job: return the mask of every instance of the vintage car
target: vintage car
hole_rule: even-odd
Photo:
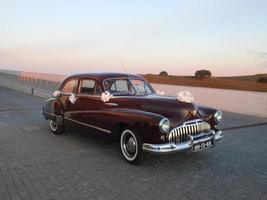
[[[183,150],[190,150],[194,152],[209,148],[214,146],[216,141],[220,140],[223,136],[222,131],[218,129],[218,124],[222,118],[222,112],[214,109],[197,105],[192,102],[192,96],[187,92],[183,92],[174,97],[160,95],[156,94],[150,83],[141,76],[124,73],[85,73],[81,74],[72,75],[64,79],[60,85],[58,90],[54,92],[52,97],[46,101],[42,109],[43,116],[48,120],[51,131],[55,134],[61,134],[64,130],[65,126],[79,125],[101,134],[110,135],[119,141],[123,157],[130,163],[137,163],[142,157],[144,151],[154,153],[166,153],[177,152]]]

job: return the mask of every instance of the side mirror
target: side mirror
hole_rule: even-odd
[[[61,91],[59,90],[57,90],[53,92],[53,97],[59,97],[61,95]]]

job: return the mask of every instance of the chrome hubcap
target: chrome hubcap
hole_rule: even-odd
[[[127,151],[130,153],[134,153],[136,149],[136,144],[133,137],[129,137],[128,141],[126,145]]]
[[[56,131],[57,130],[57,126],[56,122],[52,121],[53,120],[48,120],[50,126],[53,131]]]
[[[137,155],[138,148],[137,143],[137,141],[135,136],[130,130],[126,130],[122,133],[121,138],[121,146],[122,152],[125,158],[130,161],[135,159],[135,158]]]

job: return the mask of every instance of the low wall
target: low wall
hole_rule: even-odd
[[[162,92],[163,91],[165,95],[176,95],[179,91],[183,90],[187,90],[191,92],[194,96],[195,102],[198,104],[204,105],[212,107],[226,111],[239,113],[243,114],[254,115],[263,117],[267,117],[267,93],[261,92],[255,92],[234,90],[222,89],[218,89],[198,87],[181,86],[161,84],[152,84],[154,89]]]
[[[164,91],[164,94],[167,95],[176,96],[177,93],[182,90],[187,90],[192,92],[194,96],[196,103],[207,106],[212,107],[226,111],[234,112],[243,114],[254,115],[263,117],[267,117],[267,93],[260,92],[240,91],[236,90],[220,89],[207,88],[197,87],[181,86],[161,84],[152,84],[153,88],[157,91]],[[45,74],[45,77],[39,74],[20,72],[22,73],[11,74],[0,72],[0,86],[6,87],[27,93],[47,98],[46,97],[50,96],[53,91],[57,89],[60,81],[65,77],[61,75],[56,77],[52,74],[53,79],[50,79],[48,74]]]
[[[50,96],[52,92],[58,88],[59,82],[41,79],[33,76],[26,76],[19,73],[15,74],[9,74],[1,72],[0,73],[0,86],[6,87],[12,89],[26,93],[46,98]]]

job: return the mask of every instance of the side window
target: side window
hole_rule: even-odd
[[[95,88],[95,95],[101,95],[102,93],[102,92],[99,85]]]
[[[83,79],[85,80],[81,80],[80,87],[80,92],[79,92],[80,94],[95,95],[99,95],[101,94],[101,90],[94,80],[88,79]]]
[[[146,91],[146,89],[144,81],[138,80],[133,80],[135,79],[131,80],[132,83],[134,87],[137,92],[145,93]]]
[[[134,91],[134,90],[129,79],[119,79],[115,80],[113,79],[109,79],[111,80],[106,80],[104,83],[105,90],[106,90],[113,94],[118,93],[130,93]]]
[[[110,89],[111,91],[115,91],[116,93],[116,87],[115,82],[111,85]]]
[[[115,84],[116,84],[117,93],[118,92],[128,92],[129,90],[128,84],[127,80],[117,80]]]
[[[93,80],[87,79],[83,79],[85,80],[81,80],[80,93],[82,94],[86,94],[93,95],[94,93],[95,85],[95,81]]]
[[[72,93],[76,93],[78,85],[78,79],[70,79],[72,80],[68,80],[65,84],[62,90],[63,93],[67,93],[68,94]]]

